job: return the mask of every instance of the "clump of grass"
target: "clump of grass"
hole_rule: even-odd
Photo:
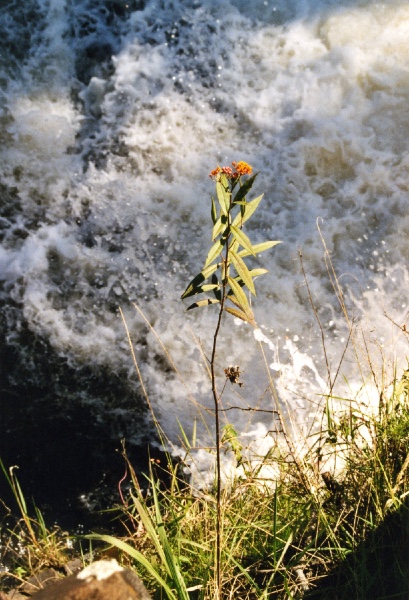
[[[223,598],[263,599],[312,598],[378,598],[378,590],[388,587],[383,597],[405,597],[409,572],[406,553],[396,545],[396,528],[408,518],[406,498],[409,493],[409,406],[407,373],[393,385],[387,402],[381,403],[377,414],[370,416],[361,411],[358,405],[349,402],[350,411],[331,415],[331,431],[323,428],[308,452],[296,461],[279,441],[263,460],[263,467],[280,465],[280,476],[274,480],[261,478],[260,464],[255,467],[247,463],[245,476],[237,477],[221,490],[220,507],[221,550],[220,573]],[[174,466],[170,458],[165,468],[171,483],[165,488],[163,473],[151,471],[148,480],[150,493],[144,497],[132,467],[128,462],[132,484],[129,495],[119,509],[126,532],[123,539],[97,535],[88,537],[105,541],[123,551],[123,561],[138,571],[156,598],[187,599],[212,599],[217,594],[217,580],[214,567],[216,532],[217,497],[214,489],[204,490],[193,489],[180,474],[180,465]],[[342,454],[344,468],[338,473],[318,472],[317,448],[322,460],[336,453]],[[395,519],[390,538],[382,528],[390,518]],[[385,552],[395,560],[387,569],[380,562]],[[238,450],[236,442],[224,440],[225,450]],[[404,526],[399,538],[409,534]],[[186,448],[189,461],[195,460]],[[241,447],[237,457],[241,456],[245,449]],[[383,541],[380,550],[378,534]]]
[[[34,505],[34,516],[30,516],[30,510],[15,472],[16,467],[6,468],[0,459],[0,468],[16,502],[18,516],[2,502],[4,513],[0,529],[1,541],[0,563],[9,567],[4,567],[0,573],[0,578],[8,579],[9,583],[14,581],[16,585],[36,573],[47,567],[61,568],[69,559],[69,553],[72,546],[71,540],[66,532],[61,531],[60,527],[48,528],[38,507]]]
[[[347,409],[329,408],[330,398],[324,407],[325,425],[311,440],[309,451],[295,458],[278,437],[268,454],[255,463],[248,460],[238,476],[221,489],[221,568],[222,598],[262,599],[319,598],[323,600],[346,600],[352,598],[407,598],[409,571],[407,558],[409,514],[407,500],[409,492],[409,384],[407,371],[385,390],[377,412],[369,414],[353,399],[344,399]],[[123,454],[130,476],[128,494],[114,512],[124,525],[124,535],[119,538],[95,534],[87,537],[102,541],[119,549],[123,564],[137,571],[156,598],[208,600],[215,598],[217,582],[214,566],[217,506],[215,489],[194,489],[183,473],[183,466],[195,462],[194,448],[182,433],[186,448],[185,463],[175,464],[169,455],[166,465],[153,464],[147,479],[149,492],[142,494],[146,481],[141,486],[124,450]],[[46,566],[58,566],[66,561],[66,540],[57,532],[50,532],[37,509],[35,518],[29,517],[26,501],[13,471],[1,467],[15,493],[21,516],[18,527],[8,533],[15,543],[23,542],[26,552],[16,558],[13,576],[19,580]],[[222,451],[231,453],[238,467],[243,464],[247,450],[231,426],[222,435]],[[337,472],[322,471],[322,465],[334,458],[342,458],[343,468]],[[275,479],[263,476],[269,466],[279,474]]]
[[[323,473],[338,520],[336,524],[336,535],[344,549],[343,553],[337,552],[331,565],[332,573],[325,586],[320,586],[320,598],[406,598],[409,591],[409,563],[406,549],[409,541],[409,506],[407,500],[409,493],[409,420],[408,371],[404,371],[402,378],[394,379],[388,394],[385,390],[380,397],[378,412],[369,415],[358,403],[349,402],[349,409],[331,416],[331,430],[321,431],[321,438],[326,435],[325,452],[341,455],[344,465],[336,480],[327,473]],[[323,508],[328,514],[328,505],[324,502]]]
[[[235,477],[220,490],[220,575],[223,598],[266,599],[312,598],[343,600],[354,598],[407,598],[409,570],[406,549],[409,545],[409,516],[407,499],[409,495],[409,371],[379,391],[378,410],[370,412],[355,398],[325,397],[322,428],[306,442],[307,452],[296,455],[278,435],[267,454],[250,461],[248,450],[231,425],[225,427],[221,436],[221,453],[229,453],[237,468]],[[153,464],[147,479],[149,493],[142,494],[146,481],[141,486],[124,450],[123,454],[130,476],[129,493],[115,510],[125,527],[122,538],[100,535],[91,536],[119,549],[123,563],[139,573],[155,598],[211,600],[216,596],[218,582],[214,568],[217,504],[216,489],[194,488],[183,472],[195,462],[195,444],[182,432],[185,449],[184,460],[176,466],[170,455],[165,465]],[[19,580],[46,566],[59,566],[66,560],[66,539],[58,532],[48,530],[38,508],[32,518],[13,469],[8,471],[1,464],[4,475],[13,491],[20,514],[18,525],[8,533],[15,546],[24,544],[24,552],[17,555],[12,576]],[[324,465],[340,462],[343,467],[335,471]],[[275,471],[276,476],[265,475]]]

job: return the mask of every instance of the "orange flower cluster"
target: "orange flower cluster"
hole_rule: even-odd
[[[231,167],[222,167],[218,166],[208,175],[212,178],[214,178],[221,173],[225,174],[227,178],[232,180],[236,179],[242,175],[250,175],[252,172],[252,167],[247,163],[243,161],[238,162],[232,162],[232,165],[235,169],[234,173]]]
[[[217,167],[213,170],[212,170],[209,175],[212,179],[212,177],[216,177],[221,171],[221,169],[219,165],[218,167]]]
[[[232,162],[232,164],[239,176],[244,175],[250,175],[252,172],[252,167],[247,163],[243,161],[241,161],[237,163],[236,162]]]

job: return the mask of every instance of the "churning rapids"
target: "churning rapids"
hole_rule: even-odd
[[[409,6],[406,1],[314,0],[162,0],[3,0],[0,10],[0,125],[0,225],[1,395],[2,428],[0,456],[46,482],[75,485],[80,461],[89,474],[98,453],[109,455],[122,437],[142,448],[155,434],[138,382],[118,306],[124,311],[146,388],[157,417],[169,438],[177,444],[180,422],[189,436],[198,412],[151,331],[132,305],[137,303],[164,344],[197,403],[212,407],[208,377],[193,331],[208,354],[217,314],[209,308],[187,314],[179,297],[190,279],[201,269],[210,241],[210,169],[244,159],[260,172],[254,192],[266,194],[247,231],[254,243],[275,238],[284,242],[258,259],[270,273],[259,280],[254,309],[267,359],[281,399],[298,423],[308,422],[326,388],[327,376],[319,327],[310,304],[298,256],[299,248],[322,328],[331,369],[336,372],[348,338],[348,329],[328,275],[319,227],[335,266],[353,325],[366,327],[369,346],[389,359],[404,358],[408,350],[390,319],[403,325],[408,310],[409,202]],[[231,385],[225,394],[224,405],[271,407],[266,396],[267,378],[252,327],[226,319],[219,349],[220,373],[229,365],[240,365],[245,385],[238,400]],[[226,414],[249,439],[263,440],[271,425],[269,414],[231,411]],[[347,381],[350,393],[361,386],[352,352],[346,352],[338,382]],[[199,442],[207,442],[199,429]]]

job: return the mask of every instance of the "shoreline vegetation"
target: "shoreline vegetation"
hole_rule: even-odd
[[[14,494],[15,511],[0,502],[2,536],[0,562],[7,560],[10,568],[0,574],[0,589],[6,591],[46,568],[60,569],[75,556],[81,556],[85,565],[96,556],[114,556],[125,566],[135,570],[156,600],[225,600],[232,598],[255,600],[279,599],[364,600],[408,599],[409,585],[409,369],[399,373],[395,365],[391,373],[385,358],[379,368],[371,357],[364,332],[348,316],[343,293],[323,239],[330,281],[349,330],[348,346],[352,348],[361,376],[361,388],[344,397],[337,396],[336,379],[342,376],[342,363],[333,377],[328,367],[328,390],[319,406],[320,426],[299,441],[281,411],[273,378],[269,375],[272,412],[277,416],[277,432],[270,434],[268,451],[258,456],[245,445],[232,424],[217,423],[213,448],[207,449],[214,463],[213,482],[206,487],[188,476],[195,464],[196,433],[189,439],[181,427],[180,440],[185,454],[175,463],[171,445],[152,411],[153,419],[166,454],[163,462],[152,460],[144,482],[137,478],[123,442],[122,455],[128,476],[118,484],[120,502],[108,510],[123,534],[92,533],[78,538],[46,524],[39,509],[28,505],[13,468],[0,463],[3,477]],[[242,231],[243,222],[255,211],[262,196],[248,203],[246,197],[255,179],[248,164],[239,161],[237,177],[228,166],[212,171],[219,211],[212,199],[213,243],[202,272],[192,280],[183,297],[205,292],[213,294],[212,302],[200,301],[189,308],[217,304],[220,312],[211,358],[206,362],[214,401],[214,418],[223,410],[222,397],[225,385],[242,386],[240,367],[223,365],[215,350],[225,301],[231,299],[229,314],[256,326],[244,289],[254,294],[253,278],[266,272],[262,269],[248,269],[242,258],[255,254],[254,247]],[[142,379],[134,347],[124,320],[133,360],[149,407],[150,401]],[[312,299],[300,252],[300,259],[311,306],[321,331],[320,316]],[[223,456],[234,466],[228,476],[223,474]],[[395,324],[401,336],[409,335],[405,325]],[[373,402],[370,407],[362,401],[367,391]],[[177,374],[177,368],[159,341]],[[139,306],[135,309],[146,320]]]
[[[338,412],[325,409],[325,423],[306,454],[297,456],[286,452],[282,439],[255,465],[245,461],[246,451],[230,428],[223,442],[223,451],[231,452],[243,466],[244,474],[230,481],[221,491],[221,576],[224,598],[265,599],[317,598],[327,600],[407,598],[409,589],[409,372],[405,371],[383,394],[376,414],[369,415],[351,400],[348,410]],[[186,599],[208,599],[216,597],[214,565],[216,500],[216,488],[205,490],[191,488],[183,472],[183,462],[177,464],[169,453],[166,465],[153,462],[147,480],[139,482],[123,448],[123,455],[130,479],[119,504],[110,508],[112,517],[123,530],[122,535],[92,534],[79,539],[46,524],[38,508],[27,504],[13,469],[3,468],[3,473],[14,493],[17,508],[11,511],[3,504],[1,560],[10,566],[0,574],[0,590],[6,591],[17,587],[33,575],[50,567],[63,573],[63,566],[76,557],[81,557],[85,565],[96,557],[115,556],[125,566],[135,570],[155,598]],[[335,474],[318,470],[317,456],[322,460],[341,459],[344,466]],[[262,468],[279,466],[279,475],[275,481],[261,476]],[[191,444],[186,443],[186,463],[193,459]]]

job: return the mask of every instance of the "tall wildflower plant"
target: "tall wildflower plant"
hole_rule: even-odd
[[[182,300],[196,296],[205,296],[188,306],[187,310],[213,305],[218,307],[218,318],[214,333],[210,365],[212,391],[214,403],[216,455],[216,501],[217,507],[215,568],[217,595],[221,595],[221,468],[220,395],[217,390],[215,368],[217,343],[223,316],[226,312],[256,328],[256,323],[249,299],[248,294],[256,296],[254,279],[268,272],[263,268],[249,268],[245,260],[249,257],[256,258],[258,254],[277,245],[280,241],[269,241],[253,244],[243,230],[245,224],[256,211],[263,197],[263,193],[252,200],[247,199],[258,173],[252,174],[252,167],[243,160],[224,167],[217,166],[209,175],[215,183],[216,193],[211,199],[212,245],[208,253],[202,270],[191,281],[182,295]],[[226,377],[231,380],[236,375],[238,383],[239,369],[233,373],[231,368],[225,370]]]

